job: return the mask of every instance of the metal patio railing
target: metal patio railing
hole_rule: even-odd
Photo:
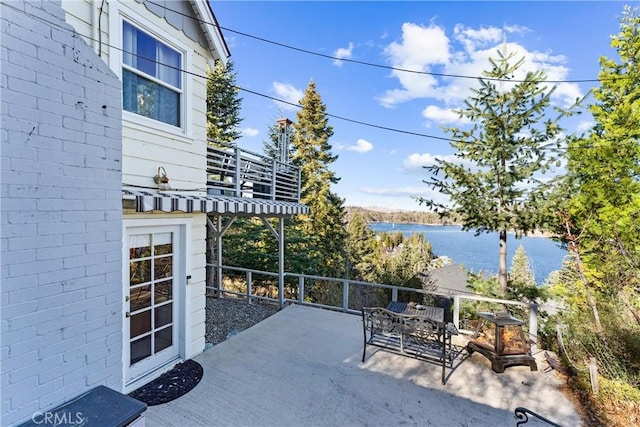
[[[350,289],[360,286],[372,289],[385,289],[390,291],[390,300],[385,303],[398,300],[399,293],[413,294],[418,298],[425,296],[431,296],[443,298],[450,298],[453,302],[453,317],[452,321],[459,331],[470,334],[475,332],[466,328],[460,323],[461,301],[482,301],[496,304],[523,307],[528,310],[528,337],[531,342],[537,343],[538,316],[538,305],[534,303],[526,303],[517,301],[491,298],[470,294],[459,294],[404,287],[395,285],[344,279],[284,272],[284,280],[296,278],[288,281],[289,295],[285,295],[284,283],[279,282],[279,273],[269,272],[229,266],[218,266],[207,263],[207,267],[212,269],[213,277],[218,278],[214,280],[214,286],[207,286],[207,290],[211,291],[222,297],[226,294],[244,297],[250,303],[253,299],[272,301],[283,307],[287,302],[356,314],[360,314],[360,308],[355,308],[350,302]],[[311,301],[306,298],[307,290],[311,281],[321,283],[325,286],[331,286],[340,287],[342,297],[340,303],[335,305],[323,304]],[[261,296],[256,294],[254,284],[256,276],[267,277],[273,277],[277,287],[277,297]],[[245,286],[243,292],[222,288],[218,285],[225,271],[230,272],[236,276],[244,274]]]
[[[207,150],[207,164],[206,169],[208,194],[216,194],[237,197],[254,198],[298,203],[300,199],[300,169],[294,165],[282,162],[260,154],[236,147],[213,146],[220,145],[211,140]]]

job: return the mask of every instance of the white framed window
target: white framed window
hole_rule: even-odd
[[[155,37],[151,33],[144,30],[124,18],[122,24],[122,73],[123,95],[123,110],[131,112],[179,128],[184,128],[184,112],[185,104],[183,86],[183,78],[184,56],[182,52]]]

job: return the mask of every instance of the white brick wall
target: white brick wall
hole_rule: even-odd
[[[116,77],[64,20],[64,14],[59,1],[2,1],[0,8],[1,26],[1,100],[2,104],[1,189],[1,325],[0,350],[2,426],[16,424],[30,419],[33,413],[46,411],[95,386],[102,384],[117,390],[122,390],[122,296],[121,123],[121,85]]]

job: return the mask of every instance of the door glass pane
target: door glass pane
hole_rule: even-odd
[[[173,259],[172,255],[167,257],[159,258],[155,258],[154,279],[158,280],[172,277],[173,269]]]
[[[150,307],[151,303],[151,285],[141,286],[142,287],[132,288],[130,291],[130,312],[134,312],[147,307]]]
[[[134,338],[135,337],[150,331],[151,329],[151,310],[148,310],[141,313],[135,314],[130,317],[130,337]]]
[[[174,264],[175,260],[173,251],[174,233],[170,232],[133,235],[129,237],[130,275],[129,303],[130,359],[130,364],[139,363],[140,367],[142,360],[152,357],[158,352],[174,347],[174,323],[173,308]]]
[[[139,339],[131,342],[130,351],[130,364],[133,364],[150,356],[151,354],[151,335]]]
[[[145,283],[151,281],[151,261],[149,260],[130,262],[130,286]]]
[[[155,328],[159,328],[168,324],[172,323],[172,302],[162,306],[156,307],[155,312]]]
[[[172,338],[173,330],[172,325],[166,328],[156,332],[155,335],[155,351],[156,353],[162,350],[171,346],[172,344]]]
[[[151,255],[151,235],[147,234],[142,235],[134,235],[130,236],[129,240],[130,254],[130,259],[135,259],[139,258],[148,257]]]
[[[154,300],[155,304],[159,304],[168,301],[172,299],[173,281],[171,280],[167,280],[169,281],[159,282],[155,284]]]
[[[154,236],[154,255],[164,255],[172,253],[172,233],[159,233]]]

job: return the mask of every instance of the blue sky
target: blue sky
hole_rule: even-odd
[[[418,134],[446,137],[442,126],[463,127],[451,110],[461,106],[475,80],[439,77],[395,71],[385,67],[399,68],[455,75],[478,76],[488,68],[488,60],[506,40],[507,48],[526,60],[522,72],[544,68],[549,79],[559,81],[596,79],[599,69],[598,60],[600,56],[617,57],[610,45],[610,36],[618,33],[620,16],[624,5],[638,2],[595,1],[537,2],[504,1],[390,2],[213,1],[212,6],[232,54],[238,86],[268,97],[242,92],[242,137],[237,143],[242,147],[261,153],[269,128],[280,116],[295,120],[296,108],[267,98],[271,97],[297,104],[312,79],[330,115]],[[412,198],[418,196],[440,200],[440,196],[422,182],[427,176],[422,166],[433,164],[434,158],[451,156],[453,152],[447,141],[374,128],[329,117],[334,134],[330,141],[333,154],[340,156],[330,167],[341,179],[334,189],[348,206],[379,207],[394,209],[426,210]],[[558,83],[554,103],[563,106],[588,92],[597,83]],[[590,127],[590,116],[584,114],[563,123],[568,132],[578,132]],[[335,60],[268,43],[257,38],[320,54],[382,65],[375,67]]]

